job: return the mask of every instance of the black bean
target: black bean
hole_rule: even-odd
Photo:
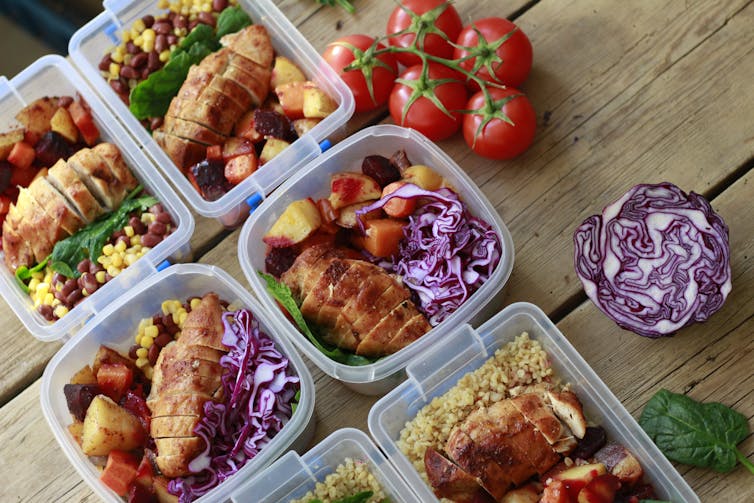
[[[104,269],[100,264],[96,262],[92,262],[90,265],[89,269],[89,273],[95,275],[100,271],[104,270]]]
[[[126,51],[128,54],[135,55],[141,51],[141,49],[136,45],[132,42],[130,41],[126,43]]]
[[[156,220],[155,222],[151,223],[148,228],[150,233],[159,236],[164,236],[167,229],[165,224]]]
[[[96,279],[95,275],[88,272],[83,274],[79,279],[79,284],[81,287],[86,289],[89,294],[94,293],[100,286]]]
[[[91,260],[87,258],[83,260],[77,265],[77,268],[78,272],[83,273],[88,271],[91,264]]]
[[[148,57],[147,53],[141,52],[131,58],[130,65],[134,68],[140,68],[147,64]]]
[[[52,306],[45,304],[41,304],[38,308],[38,312],[48,321],[53,321],[54,319],[54,314]]]
[[[154,344],[149,348],[148,353],[148,358],[150,365],[154,366],[158,358],[161,349],[158,345]]]
[[[150,121],[150,129],[153,131],[157,129],[162,126],[164,122],[164,118],[162,117],[153,117]]]
[[[160,68],[162,63],[159,58],[159,54],[155,51],[151,51],[148,55],[147,67],[150,71],[154,71],[159,68]]]
[[[169,45],[167,41],[167,38],[165,34],[156,35],[154,49],[159,53],[161,53],[167,49],[168,49]]]
[[[188,26],[188,31],[190,32],[199,24],[198,20],[195,19],[191,21]]]
[[[115,79],[114,79],[110,81],[110,85],[113,90],[120,95],[126,94],[128,91],[128,86],[119,80]]]
[[[122,235],[117,238],[115,242],[116,246],[119,242],[123,242],[127,247],[130,246],[130,239],[128,236],[124,235]]]
[[[178,41],[178,37],[174,34],[170,34],[166,36],[169,46],[171,46],[177,43]]]
[[[74,279],[68,279],[64,284],[61,290],[61,293],[65,299],[66,298],[77,288],[77,281]]]
[[[57,272],[53,274],[52,283],[53,286],[59,283],[63,284],[66,280],[65,276]]]

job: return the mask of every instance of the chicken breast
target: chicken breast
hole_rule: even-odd
[[[164,129],[153,130],[153,137],[157,143],[166,153],[179,168],[185,171],[190,167],[202,161],[206,158],[206,154],[207,146],[203,144],[168,133]]]
[[[91,149],[103,159],[117,179],[123,185],[127,192],[136,188],[139,183],[127,165],[119,149],[113,144],[105,142],[99,144]]]
[[[68,235],[72,235],[84,226],[85,222],[76,207],[55,187],[50,182],[49,169],[48,171],[48,178],[43,177],[39,178],[29,185],[28,189],[34,198],[45,210],[51,217],[54,221],[59,222],[61,227]]]
[[[33,251],[30,244],[21,236],[16,228],[10,220],[6,218],[2,227],[3,232],[2,238],[4,257],[5,262],[9,270],[14,271],[21,266],[29,266],[33,264],[34,258]]]
[[[441,453],[430,447],[425,451],[424,462],[428,479],[437,497],[450,499],[457,503],[477,503],[488,498],[487,494],[474,477],[466,472],[456,464],[444,457]]]
[[[10,221],[17,231],[18,235],[27,241],[33,253],[35,262],[39,263],[52,253],[55,243],[66,235],[62,229],[59,222],[55,222],[36,201],[32,196],[28,188],[21,188],[16,203],[10,209],[6,219]],[[30,262],[22,265],[32,265]]]
[[[175,117],[167,116],[164,120],[164,129],[166,133],[188,140],[205,145],[212,145],[224,143],[227,139],[227,137],[200,124],[187,120]]]
[[[49,169],[47,179],[58,192],[64,195],[67,199],[76,209],[86,223],[90,223],[106,211],[92,194],[78,174],[67,162],[61,159],[53,167]]]
[[[117,209],[125,197],[127,190],[123,184],[114,174],[106,162],[89,148],[84,148],[77,152],[68,159],[67,163],[78,175],[95,198],[108,212]]]

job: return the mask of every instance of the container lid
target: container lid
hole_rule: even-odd
[[[406,368],[408,379],[375,403],[369,412],[368,426],[377,443],[422,501],[437,501],[432,492],[408,459],[397,446],[397,441],[407,421],[413,419],[421,408],[453,387],[461,377],[478,368],[493,355],[495,351],[522,333],[527,332],[531,339],[539,341],[547,354],[555,377],[569,383],[583,405],[587,422],[605,427],[609,440],[621,443],[635,455],[661,498],[672,501],[699,502],[699,499],[671,463],[667,460],[626,409],[541,309],[530,303],[519,302],[510,305],[475,330],[469,324],[455,328],[453,345],[437,345],[413,360]]]
[[[232,501],[236,503],[244,503],[252,501],[256,503],[286,503],[294,499],[301,498],[317,484],[323,482],[326,476],[334,472],[347,458],[366,463],[369,471],[377,480],[390,501],[398,503],[411,503],[419,501],[393,467],[367,434],[355,428],[342,428],[334,432],[301,456],[294,451],[288,452],[263,471],[257,474],[232,494]]]
[[[208,201],[201,197],[182,172],[152,138],[149,133],[132,114],[101,75],[98,66],[105,53],[119,41],[119,33],[123,27],[130,27],[135,20],[149,14],[155,15],[162,11],[154,0],[112,0],[104,2],[104,11],[77,31],[70,40],[69,51],[74,63],[137,140],[141,144],[196,212],[207,217],[219,218],[224,224],[231,226],[245,219],[248,208],[244,202],[252,195],[262,198],[321,152],[320,143],[346,123],[354,112],[355,104],[350,89],[270,0],[238,0],[238,4],[251,15],[252,19],[266,27],[271,37],[277,55],[286,56],[294,62],[339,104],[336,110],[274,158],[218,200]]]
[[[59,55],[47,55],[37,60],[9,81],[4,77],[0,77],[0,126],[4,129],[18,125],[14,117],[19,110],[36,99],[45,96],[81,95],[88,104],[103,140],[117,145],[126,163],[147,191],[156,197],[171,215],[177,226],[174,232],[115,278],[104,285],[55,323],[47,322],[35,309],[29,296],[19,288],[14,275],[7,269],[0,251],[0,293],[27,329],[38,339],[46,342],[67,338],[82,326],[86,321],[144,278],[155,273],[160,265],[169,257],[179,261],[189,254],[189,241],[194,229],[194,220],[188,209],[162,177],[158,175],[152,163],[115,119],[111,113],[68,62]]]
[[[389,377],[404,368],[412,359],[442,341],[447,341],[451,329],[474,318],[503,287],[511,273],[514,259],[514,248],[511,235],[496,210],[468,176],[451,158],[426,137],[414,130],[392,125],[380,125],[367,128],[341,142],[298,171],[277,190],[253,213],[242,229],[238,245],[238,255],[241,266],[255,293],[270,312],[281,333],[286,334],[309,359],[330,376],[349,383],[369,383]],[[358,170],[365,155],[378,154],[388,157],[398,149],[405,149],[412,164],[423,164],[429,166],[450,181],[474,215],[490,223],[500,238],[502,249],[500,262],[489,279],[449,317],[419,339],[396,353],[365,366],[350,366],[336,362],[323,354],[287,319],[269,293],[258,271],[264,271],[265,246],[261,238],[290,202],[307,197],[325,197],[329,191],[329,176],[337,172]]]
[[[248,307],[260,324],[260,328],[270,336],[286,356],[300,379],[300,399],[295,412],[283,428],[259,453],[234,475],[196,501],[201,502],[226,501],[234,490],[254,473],[260,471],[288,449],[305,430],[313,419],[315,389],[313,380],[302,358],[287,339],[277,335],[264,309],[236,280],[218,267],[200,264],[179,264],[170,267],[148,278],[124,294],[100,312],[58,351],[48,364],[42,377],[40,399],[43,413],[57,441],[73,466],[100,498],[117,503],[122,501],[99,480],[100,473],[84,454],[66,428],[71,418],[62,388],[81,367],[90,364],[99,346],[103,344],[125,353],[133,341],[133,335],[141,318],[151,316],[163,300],[203,294],[213,291],[226,300]]]

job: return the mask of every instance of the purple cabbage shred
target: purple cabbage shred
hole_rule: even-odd
[[[259,327],[251,312],[245,309],[223,314],[224,333],[222,342],[230,351],[219,360],[225,370],[222,377],[225,403],[217,403],[210,400],[204,404],[204,415],[194,430],[195,434],[203,439],[206,447],[204,451],[190,462],[189,469],[195,474],[171,480],[168,487],[170,493],[178,496],[181,503],[190,502],[205,494],[239,470],[250,460],[281,430],[291,417],[292,411],[291,403],[298,388],[299,378],[291,374],[288,359],[281,354],[273,342]]]
[[[704,321],[721,307],[731,289],[730,255],[727,226],[703,196],[692,192],[688,195],[671,183],[637,185],[617,201],[605,207],[602,214],[588,217],[574,233],[575,267],[586,293],[596,306],[623,328],[644,336],[653,338],[670,335],[691,323]]]
[[[501,245],[499,237],[490,224],[472,215],[456,193],[446,187],[432,192],[411,184],[406,184],[390,194],[356,212],[360,227],[364,229],[361,215],[382,207],[392,198],[411,199],[422,198],[424,202],[419,205],[404,229],[404,238],[400,243],[398,255],[390,260],[374,260],[377,264],[401,276],[405,285],[417,295],[420,309],[432,326],[436,326],[458,309],[466,300],[490,278],[501,258]]]

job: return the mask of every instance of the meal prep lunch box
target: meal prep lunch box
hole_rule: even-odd
[[[10,80],[0,77],[0,132],[18,125],[14,117],[22,108],[36,99],[46,96],[81,95],[88,104],[101,135],[101,139],[115,144],[119,149],[126,163],[146,190],[157,198],[171,215],[177,227],[173,233],[116,277],[104,285],[55,323],[49,323],[36,310],[30,297],[19,288],[14,275],[0,258],[0,293],[16,314],[29,332],[42,341],[51,341],[69,337],[74,333],[89,319],[149,275],[153,275],[165,260],[180,261],[189,259],[191,251],[189,241],[194,229],[194,221],[187,207],[158,173],[154,165],[119,124],[69,63],[61,56],[49,55],[41,58]]]
[[[162,301],[168,299],[184,299],[190,296],[199,296],[212,291],[227,301],[249,308],[260,324],[260,328],[272,338],[289,361],[300,379],[300,401],[291,419],[277,435],[250,461],[234,475],[201,498],[197,502],[223,501],[231,497],[234,490],[251,475],[258,472],[287,450],[305,448],[311,440],[315,425],[313,416],[314,402],[314,382],[302,359],[288,340],[279,336],[263,307],[237,282],[218,267],[196,264],[179,264],[168,268],[140,283],[101,312],[57,352],[46,368],[42,380],[40,395],[43,412],[58,442],[74,467],[100,498],[116,503],[123,501],[99,480],[100,473],[88,459],[66,428],[71,420],[62,388],[78,370],[91,362],[99,346],[103,343],[125,354],[133,341],[140,319],[151,316],[160,309]]]
[[[280,332],[290,338],[304,354],[316,364],[322,371],[362,394],[383,394],[405,379],[404,366],[435,345],[450,342],[452,328],[464,323],[479,324],[498,310],[503,288],[511,273],[514,257],[513,242],[508,230],[495,209],[467,175],[440,149],[424,136],[413,130],[391,125],[381,125],[365,129],[343,141],[301,169],[285,183],[256,210],[245,224],[239,238],[238,258],[254,292],[271,314]],[[448,318],[401,351],[364,366],[350,366],[333,361],[323,354],[289,321],[268,292],[258,271],[264,271],[266,246],[261,238],[291,202],[308,197],[316,198],[327,197],[330,189],[328,181],[332,174],[343,171],[360,171],[362,160],[367,155],[378,154],[389,157],[398,149],[404,149],[412,163],[427,165],[450,181],[474,215],[490,223],[500,238],[502,249],[500,262],[487,282]],[[451,347],[458,347],[454,339]]]
[[[475,330],[469,324],[458,327],[452,335],[454,345],[437,345],[430,350],[416,357],[407,368],[408,379],[373,405],[368,418],[369,429],[377,443],[422,502],[438,501],[431,490],[396,444],[407,421],[413,419],[421,408],[453,387],[463,375],[478,368],[500,348],[523,332],[527,332],[532,340],[539,341],[548,355],[555,377],[572,384],[572,389],[581,400],[588,422],[601,425],[607,432],[608,440],[622,444],[640,461],[645,473],[645,479],[651,482],[662,500],[691,503],[700,501],[686,482],[645,433],[633,418],[546,315],[537,307],[528,303],[514,303]]]
[[[331,473],[348,458],[367,464],[368,471],[375,476],[387,497],[394,503],[411,503],[419,501],[367,434],[355,428],[344,428],[334,432],[302,456],[291,450],[262,472],[256,475],[234,493],[232,501],[236,503],[285,503],[302,497],[309,491],[313,491],[316,483],[324,481],[326,476]]]
[[[154,15],[160,13],[156,0],[104,0],[103,5],[105,10],[75,33],[69,42],[69,52],[75,64],[130,132],[156,162],[196,212],[207,217],[215,218],[228,227],[239,225],[248,215],[248,210],[261,202],[266,195],[327,147],[319,145],[348,121],[354,111],[354,99],[349,89],[336,73],[323,60],[311,45],[270,0],[238,0],[238,4],[251,16],[254,22],[265,26],[270,35],[277,55],[286,56],[299,66],[305,74],[338,103],[338,108],[308,132],[218,200],[210,201],[203,199],[182,172],[152,138],[150,134],[133,115],[101,75],[98,66],[104,54],[118,42],[121,29],[129,27],[137,19],[149,14]]]

